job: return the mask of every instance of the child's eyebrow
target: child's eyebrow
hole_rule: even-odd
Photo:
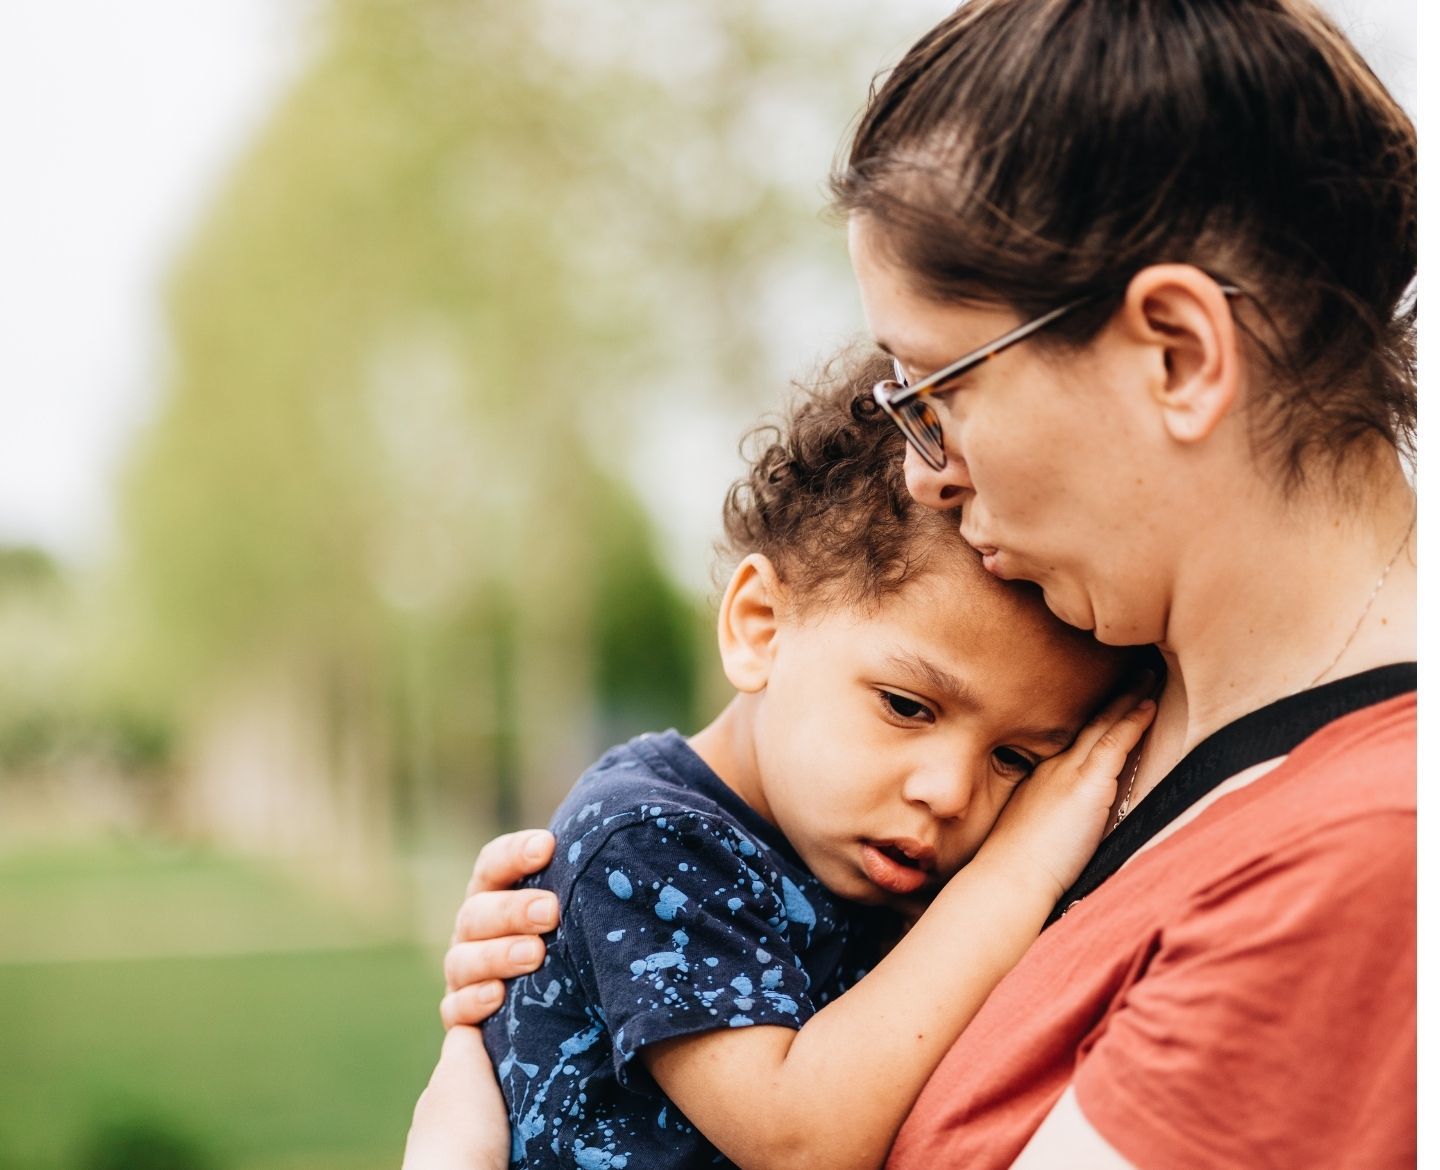
[[[934,694],[957,707],[976,709],[983,705],[974,687],[916,653],[904,649],[891,652],[886,661],[888,666],[912,676],[924,692]],[[1013,733],[1014,738],[1028,742],[1037,742],[1061,749],[1069,746],[1076,734],[1074,728],[1017,728]]]
[[[968,683],[956,677],[918,654],[908,650],[896,650],[887,657],[886,664],[904,673],[908,673],[922,684],[921,689],[945,699],[956,706],[974,708],[981,705],[975,689]]]
[[[1025,741],[1038,741],[1053,746],[1058,750],[1068,747],[1075,738],[1076,733],[1075,729],[1055,728],[1040,729],[1034,728],[1019,728],[1014,733],[1014,738]]]

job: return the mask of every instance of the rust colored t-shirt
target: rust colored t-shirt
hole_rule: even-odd
[[[887,1165],[893,1170],[1009,1167],[1069,1084],[1086,1118],[1112,1147],[1141,1169],[1326,1167],[1375,1170],[1416,1164],[1415,696],[1411,693],[1349,714],[1305,740],[1275,769],[1216,803],[1124,867],[1048,929],[996,991],[930,1079],[900,1133]]]

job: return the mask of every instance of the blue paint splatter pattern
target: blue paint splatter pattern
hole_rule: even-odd
[[[731,1164],[671,1104],[635,1056],[650,1043],[722,1028],[773,1025],[798,1028],[821,1006],[853,984],[878,957],[880,940],[894,936],[896,922],[887,914],[841,901],[817,882],[781,835],[716,777],[676,732],[643,736],[607,753],[576,785],[551,822],[559,841],[554,864],[530,883],[556,891],[563,911],[542,969],[509,985],[505,1006],[483,1028],[506,1098],[512,1122],[511,1167],[557,1167],[610,1170]]]

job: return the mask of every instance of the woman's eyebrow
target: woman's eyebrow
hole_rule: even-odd
[[[911,371],[925,371],[927,376],[948,363],[944,361],[930,361],[923,355],[917,358],[912,352],[909,360],[899,355],[890,343],[877,339],[874,343],[884,354]],[[905,349],[902,344],[900,348]]]
[[[903,343],[893,343],[876,338],[873,344],[885,354],[895,360],[905,362],[897,350],[906,351],[907,347]],[[913,351],[908,351],[913,359],[915,355]]]

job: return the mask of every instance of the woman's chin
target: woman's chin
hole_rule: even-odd
[[[1041,584],[1041,587],[1045,602],[1053,615],[1066,624],[1082,630],[1094,631],[1096,627],[1095,616],[1092,608],[1081,600],[1069,595],[1058,588]]]

